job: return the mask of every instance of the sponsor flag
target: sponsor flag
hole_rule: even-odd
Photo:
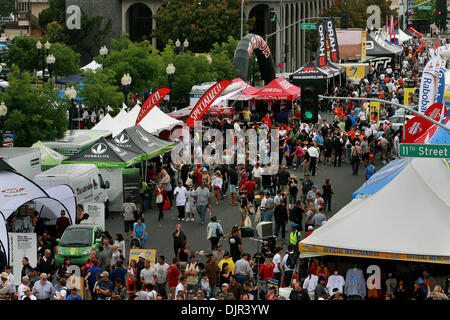
[[[228,80],[224,80],[217,83],[210,88],[200,99],[192,110],[187,120],[186,119],[186,124],[191,127],[194,127],[196,121],[200,120],[202,116],[207,110],[210,106],[219,96],[232,81]]]
[[[433,124],[433,123],[424,118],[420,117],[421,116],[416,115],[408,121],[405,125],[405,143],[414,143],[416,139],[417,139],[427,131]]]
[[[326,67],[327,63],[326,44],[326,31],[327,25],[325,21],[323,21],[317,24],[318,36],[317,58],[318,64],[321,67]]]
[[[365,30],[362,31],[361,42],[361,62],[364,62],[366,59],[366,54],[367,36],[367,31]]]
[[[139,125],[138,124],[159,102],[170,92],[170,89],[166,88],[160,88],[151,95],[150,96],[141,107],[140,111],[136,120],[136,121],[135,125]]]
[[[434,98],[436,86],[435,77],[434,67],[437,62],[438,58],[434,57],[429,60],[424,69],[422,76],[420,85],[419,98],[419,112],[424,113],[428,108],[434,102]]]
[[[330,58],[331,62],[338,63],[340,58],[339,55],[339,48],[338,44],[337,35],[334,23],[334,19],[331,18],[326,20],[328,41],[330,54]]]
[[[425,113],[425,116],[427,116],[438,122],[440,121],[444,106],[443,103],[435,103],[428,108]]]
[[[439,46],[439,35],[438,33],[436,43],[434,47],[435,50],[437,50]]]
[[[424,48],[424,43],[423,40],[417,49],[413,54],[412,56],[414,57],[418,52],[419,51],[423,50]]]
[[[434,98],[434,103],[442,103],[443,101],[445,89],[445,70],[446,72],[445,66],[445,62],[444,60],[440,60],[440,65],[439,67],[435,69],[436,81],[437,82],[436,86],[436,90]]]
[[[406,106],[410,104],[410,99],[411,101],[412,104],[412,99],[414,95],[415,89],[416,88],[404,88],[404,106]]]

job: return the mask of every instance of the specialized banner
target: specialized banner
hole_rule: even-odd
[[[424,113],[432,103],[433,105],[436,86],[434,67],[437,62],[439,58],[434,57],[429,60],[424,69],[422,76],[420,85],[419,98],[419,112]]]
[[[337,35],[334,23],[334,19],[331,18],[326,20],[327,32],[327,40],[329,48],[330,55],[329,56],[331,62],[338,63],[340,58],[339,55],[339,48],[338,44]]]
[[[138,261],[139,261],[139,255],[144,255],[146,260],[148,259],[150,262],[150,267],[153,267],[156,263],[156,249],[131,249],[130,252],[129,257],[129,261],[133,260]]]
[[[327,63],[326,46],[326,29],[327,25],[325,21],[323,21],[317,24],[318,36],[318,37],[317,60],[320,67],[326,67]]]
[[[191,127],[194,127],[195,122],[199,121],[205,112],[207,111],[210,106],[219,96],[225,89],[229,85],[233,82],[229,80],[224,80],[219,82],[214,85],[205,93],[192,110],[187,120],[186,119],[186,124]]]
[[[413,95],[414,97],[415,88],[404,88],[404,106],[406,106],[412,103]]]
[[[440,65],[439,67],[435,69],[436,81],[437,85],[436,86],[436,90],[434,98],[434,103],[443,103],[444,98],[445,86],[445,71],[446,73],[445,65],[446,61],[444,60],[440,60]]]
[[[361,62],[364,62],[366,59],[366,54],[367,36],[367,31],[365,30],[362,31],[361,42]]]
[[[139,123],[153,108],[155,106],[170,92],[170,89],[166,88],[160,88],[149,97],[141,107],[140,111],[136,120],[135,126],[136,125],[140,124]]]
[[[326,255],[343,256],[380,259],[389,260],[405,261],[426,262],[431,263],[450,264],[450,256],[418,255],[420,254],[405,254],[369,251],[331,247],[329,247],[299,243],[299,251],[303,254],[311,254]]]

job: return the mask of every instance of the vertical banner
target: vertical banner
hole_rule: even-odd
[[[436,86],[434,66],[439,58],[434,57],[429,60],[424,69],[422,76],[420,85],[419,98],[419,112],[424,113],[428,108],[434,102],[434,98]]]
[[[128,169],[122,169],[123,181],[123,202],[126,202],[127,198],[130,198],[133,203],[138,204],[140,203],[139,186],[139,181],[140,177],[138,168],[132,168]]]
[[[27,257],[31,266],[36,268],[37,264],[37,242],[36,233],[8,233],[9,239],[9,263],[12,267],[12,274],[15,275],[15,281],[14,285],[21,285],[21,279],[22,261],[23,257]]]
[[[415,88],[404,88],[404,106],[406,106],[412,103],[413,95],[414,97]]]
[[[436,90],[434,98],[434,103],[443,103],[444,94],[445,90],[445,71],[446,71],[445,67],[446,61],[444,60],[439,59],[440,63],[439,67],[435,69],[436,81],[437,85],[436,86]]]
[[[101,226],[104,231],[105,229],[105,204],[103,203],[85,203],[84,206],[85,213],[89,214],[89,218],[80,222],[80,224],[93,224]]]
[[[366,59],[366,54],[367,36],[367,31],[365,30],[362,31],[361,40],[361,62],[364,62]]]
[[[377,125],[377,128],[379,125],[379,116],[380,106],[380,102],[372,101],[370,103],[370,121],[376,121]]]
[[[331,19],[326,20],[327,28],[327,50],[329,50],[330,55],[326,54],[328,58],[331,62],[338,63],[340,58],[339,55],[339,49],[337,35],[334,23],[334,21],[331,17]]]
[[[187,120],[186,119],[186,124],[191,127],[194,127],[195,123],[200,120],[203,115],[208,109],[210,106],[220,95],[232,81],[228,80],[224,80],[217,83],[210,88],[200,99],[194,107],[191,112]]]
[[[318,36],[317,58],[318,64],[321,67],[326,67],[327,63],[326,44],[326,23],[327,22],[323,21],[317,24]]]
[[[141,107],[140,111],[136,120],[135,126],[136,125],[140,124],[139,123],[153,108],[155,106],[170,92],[170,89],[166,88],[161,88],[156,91],[149,97],[148,98]]]
[[[11,148],[14,147],[14,134],[10,133],[4,133],[3,136],[3,147],[7,148]]]

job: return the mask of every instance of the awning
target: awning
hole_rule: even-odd
[[[290,81],[309,80],[321,80],[325,79],[330,78],[332,77],[331,73],[327,73],[323,68],[319,68],[316,64],[312,62],[309,62],[303,66],[292,74],[289,78]]]
[[[268,85],[254,93],[252,100],[281,100],[290,101],[296,99],[300,96],[300,88],[292,84],[285,79],[280,77],[271,81]]]
[[[70,82],[72,82],[79,83],[83,81],[85,77],[86,76],[81,73],[79,74],[73,75],[58,79],[54,82],[57,84],[66,84]]]
[[[63,160],[67,158],[67,157],[63,155],[44,145],[41,141],[38,141],[31,146],[33,148],[38,148],[40,152],[41,156],[41,166],[43,170],[59,165]]]

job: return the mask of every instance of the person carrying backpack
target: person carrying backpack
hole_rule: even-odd
[[[281,265],[284,271],[284,277],[283,281],[284,285],[283,287],[290,287],[293,274],[296,268],[297,261],[298,257],[298,252],[296,251],[296,247],[290,244],[288,246],[288,251],[284,256]]]

